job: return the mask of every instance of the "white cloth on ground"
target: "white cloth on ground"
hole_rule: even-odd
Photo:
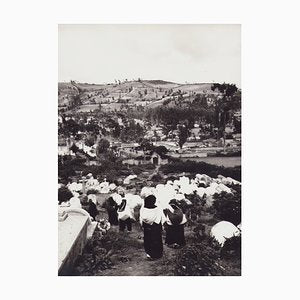
[[[226,221],[221,221],[214,225],[211,229],[210,235],[223,247],[224,243],[225,243],[226,239],[228,239],[235,236],[239,236],[240,235],[240,231],[235,225],[230,222]]]

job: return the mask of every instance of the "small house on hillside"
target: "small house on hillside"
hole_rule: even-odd
[[[168,162],[168,157],[164,155],[159,155],[158,153],[154,152],[153,153],[149,155],[145,155],[134,158],[126,159],[122,161],[123,164],[136,165],[152,164],[157,166],[167,164]]]
[[[161,155],[157,154],[159,153],[153,152],[150,159],[152,164],[155,165],[163,165],[168,163],[168,159],[167,156]]]

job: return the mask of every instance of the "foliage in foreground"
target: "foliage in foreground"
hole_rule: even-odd
[[[197,243],[186,246],[180,250],[180,251],[177,255],[175,265],[175,275],[180,276],[212,276],[223,275],[223,271],[218,263],[219,255],[219,249],[213,245],[213,242],[208,238],[199,243]]]
[[[86,246],[83,253],[77,260],[72,275],[89,276],[97,275],[102,271],[111,268],[113,264],[112,263],[110,257],[110,251],[103,247],[103,242],[100,240],[102,239],[100,231],[95,231],[93,236]]]
[[[226,240],[223,247],[222,248],[221,253],[221,257],[224,258],[230,259],[231,258],[236,258],[240,259],[241,257],[241,236],[236,236]]]
[[[58,189],[58,198],[59,204],[63,202],[69,201],[73,196],[73,195],[70,190],[66,187],[63,186]]]
[[[214,200],[213,206],[216,212],[215,215],[218,219],[231,222],[232,223],[237,226],[241,223],[241,190],[237,191],[236,191],[232,194],[224,192],[222,192],[219,194],[215,194],[214,196],[215,202]]]

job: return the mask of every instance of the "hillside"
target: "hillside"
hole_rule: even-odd
[[[199,93],[205,93],[212,94],[211,87],[212,83],[182,84],[160,80],[140,80],[138,81],[126,81],[117,83],[101,84],[93,84],[72,82],[68,83],[58,83],[58,103],[59,107],[63,107],[70,108],[76,106],[90,106],[91,109],[96,109],[100,104],[105,106],[109,105],[115,108],[119,106],[118,104],[138,105],[154,107],[162,104],[165,100],[170,99],[180,91],[184,99],[195,95]]]

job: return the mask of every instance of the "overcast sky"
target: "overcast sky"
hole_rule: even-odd
[[[97,83],[108,83],[118,79],[159,79],[181,83],[187,82],[191,83],[198,82],[219,82],[234,83],[240,87],[241,81],[241,54],[240,25],[59,25],[59,44],[58,55],[59,59],[58,76],[59,81],[65,81],[76,80],[80,82]]]

